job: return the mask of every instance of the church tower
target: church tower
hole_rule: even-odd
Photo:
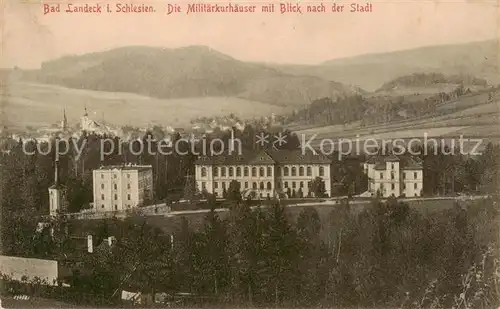
[[[63,120],[61,122],[61,129],[62,131],[66,131],[67,129],[67,119],[65,111],[65,108],[63,111]]]
[[[54,183],[49,189],[49,214],[53,216],[57,215],[59,213],[64,213],[67,209],[67,203],[66,188],[59,183],[59,162],[56,158],[55,165],[55,176]]]
[[[86,105],[85,106],[84,113],[82,117],[81,118],[81,129],[85,131],[87,131],[89,126],[89,122],[88,113]]]

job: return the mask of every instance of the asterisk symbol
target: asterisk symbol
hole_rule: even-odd
[[[257,144],[260,144],[260,146],[263,146],[265,145],[270,142],[268,141],[269,137],[269,134],[264,134],[266,133],[262,132],[256,135],[257,140],[256,141]]]
[[[287,135],[282,133],[283,132],[280,132],[276,135],[274,135],[275,141],[273,143],[273,148],[276,149],[277,149],[276,144],[278,144],[278,146],[281,146],[287,143],[286,139],[287,137]]]

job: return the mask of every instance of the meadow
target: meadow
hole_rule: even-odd
[[[15,82],[8,84],[3,93],[3,117],[4,125],[11,127],[24,127],[28,126],[37,127],[60,122],[65,108],[70,127],[78,124],[86,106],[92,119],[99,122],[103,120],[107,123],[120,126],[129,125],[140,127],[159,125],[178,127],[189,124],[192,119],[205,116],[221,116],[233,113],[238,116],[246,118],[257,117],[274,113],[279,114],[284,112],[284,108],[264,103],[231,97],[209,97],[174,99],[159,99],[128,93],[119,93],[71,89],[58,86],[30,83]]]

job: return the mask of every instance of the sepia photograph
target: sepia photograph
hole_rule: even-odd
[[[499,0],[311,0],[295,1],[235,0],[3,0],[0,6],[0,308],[180,308],[267,309],[271,308],[392,309],[500,309],[500,5]]]

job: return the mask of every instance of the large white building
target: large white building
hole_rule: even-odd
[[[383,197],[388,197],[393,196],[398,197],[403,195],[407,197],[414,197],[422,195],[423,183],[423,166],[420,159],[407,156],[400,156],[390,155],[388,156],[377,156],[371,157],[368,161],[364,163],[364,170],[368,177],[368,191],[374,196],[379,195]]]
[[[93,171],[93,206],[95,211],[116,211],[125,210],[141,206],[146,202],[152,200],[153,196],[153,177],[152,166],[148,165],[125,165],[121,166],[106,166]]]
[[[245,195],[252,191],[262,198],[273,197],[281,193],[299,196],[313,196],[314,194],[310,188],[311,183],[317,176],[323,180],[325,187],[325,192],[329,197],[331,193],[331,169],[332,161],[326,156],[309,152],[304,153],[300,150],[281,150],[279,151],[260,151],[260,152],[214,156],[203,156],[196,161],[195,170],[195,178],[198,189],[222,197],[224,190],[228,190],[231,181],[235,180],[239,182],[241,191]]]

